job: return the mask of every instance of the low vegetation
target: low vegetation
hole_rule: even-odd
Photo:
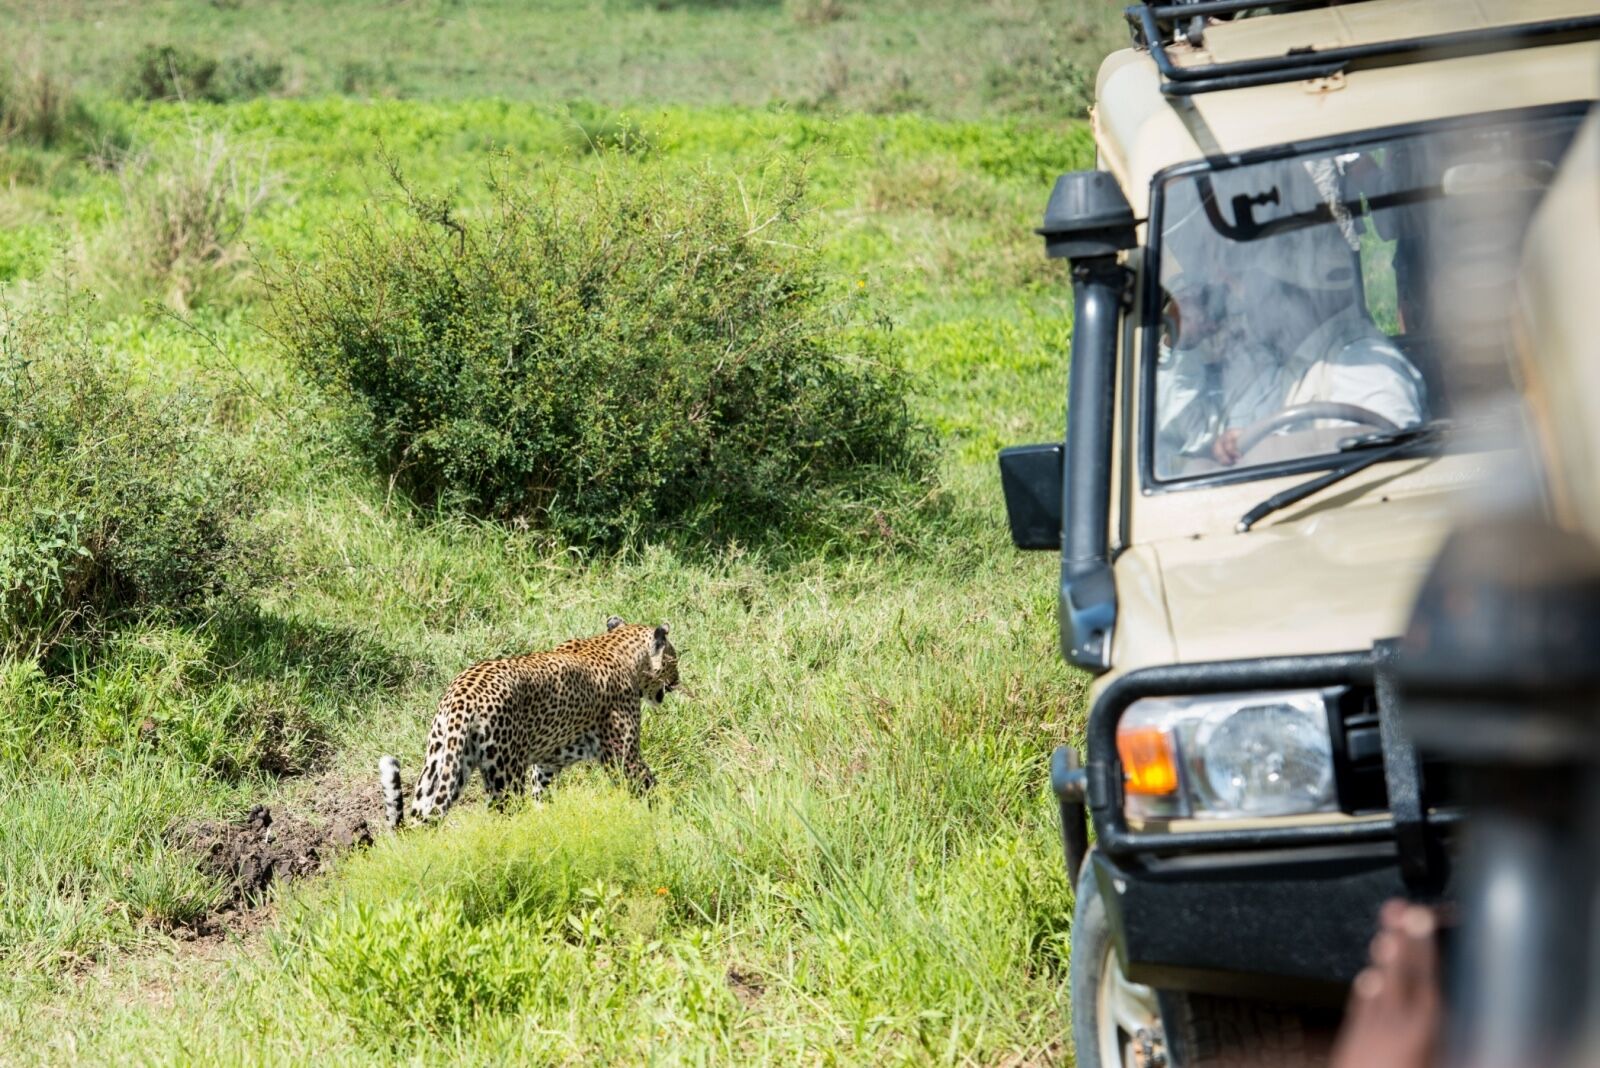
[[[99,168],[113,167],[127,147],[127,132],[102,108],[91,107],[67,80],[47,66],[38,54],[18,52],[0,57],[0,175],[37,182],[62,161],[84,160]]]
[[[0,145],[18,143],[45,149],[56,149],[83,142],[85,133],[93,130],[94,124],[88,110],[66,85],[37,66],[13,60],[4,67],[4,80],[0,84]]]
[[[124,147],[113,160],[30,135],[0,145],[0,828],[0,1062],[1062,1063],[1069,904],[1046,782],[1049,748],[1080,731],[1084,681],[1055,655],[1052,561],[1010,550],[993,466],[996,447],[1058,434],[1070,296],[1029,230],[1053,175],[1091,159],[1084,126],[1030,97],[1056,76],[1000,85],[982,72],[1040,17],[1030,2],[923,8],[855,3],[342,5],[311,35],[288,6],[181,1],[172,25],[143,8],[83,2],[19,6],[43,41],[75,45],[53,70]],[[580,767],[544,802],[501,815],[469,800],[445,821],[344,854],[329,871],[224,911],[235,893],[181,846],[195,821],[237,821],[258,804],[314,822],[330,798],[377,823],[376,758],[392,751],[414,776],[433,700],[465,663],[598,631],[609,614],[671,622],[687,693],[645,713],[643,747],[661,783],[649,804]],[[125,93],[139,47],[172,45],[202,57],[286,57],[281,80],[257,91]],[[595,21],[552,57],[526,41],[580,14]],[[649,69],[596,61],[648,38],[661,50]],[[831,52],[841,78],[828,105],[813,96]]]
[[[279,88],[283,82],[284,66],[281,61],[264,59],[249,51],[222,59],[182,46],[163,44],[146,46],[134,57],[126,91],[132,99],[155,101],[221,102],[263,95]]]

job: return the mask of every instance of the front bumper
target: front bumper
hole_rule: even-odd
[[[1397,728],[1392,690],[1386,683],[1386,649],[1357,653],[1145,669],[1118,680],[1097,700],[1089,721],[1087,766],[1067,790],[1064,776],[1055,775],[1065,841],[1084,820],[1084,801],[1093,811],[1098,840],[1090,859],[1124,971],[1131,980],[1165,989],[1300,1001],[1337,1001],[1364,963],[1381,902],[1393,897],[1434,900],[1448,896],[1448,853],[1443,844],[1454,814],[1429,807],[1422,795],[1421,767]],[[1115,748],[1116,723],[1127,706],[1142,696],[1306,686],[1351,685],[1374,687],[1383,729],[1382,777],[1387,785],[1388,812],[1358,820],[1231,828],[1224,824],[1182,833],[1131,828],[1123,817],[1122,778]]]
[[[1389,898],[1407,896],[1392,844],[1360,844],[1250,853],[1222,853],[1154,861],[1141,868],[1125,866],[1097,850],[1089,857],[1125,974],[1133,981],[1164,989],[1293,1001],[1337,1003],[1364,963],[1380,905]]]

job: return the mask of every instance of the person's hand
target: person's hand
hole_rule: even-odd
[[[1238,445],[1240,432],[1236,427],[1221,431],[1214,439],[1211,448],[1213,458],[1216,462],[1225,466],[1232,466],[1239,460],[1241,455]]]
[[[1369,964],[1354,980],[1340,1033],[1332,1054],[1333,1068],[1363,1068],[1377,1064],[1392,1068],[1428,1068],[1435,1063],[1444,1014],[1436,933],[1439,922],[1431,909],[1392,899],[1381,907],[1378,932],[1369,946]]]

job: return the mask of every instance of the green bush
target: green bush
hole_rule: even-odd
[[[332,914],[303,945],[309,988],[372,1050],[417,1054],[430,1038],[487,1032],[514,1039],[515,1059],[542,1064],[590,1062],[581,1053],[603,1036],[617,1042],[617,1021],[643,1008],[659,1044],[667,1027],[718,1048],[728,1043],[739,1005],[708,937],[691,935],[665,944],[620,932],[612,921],[618,903],[616,888],[600,882],[584,890],[584,901],[561,917],[498,916],[472,923],[456,899],[400,900],[378,909],[361,903]],[[607,1063],[632,1063],[641,1058],[623,1057]]]
[[[70,333],[65,323],[83,309],[71,308],[62,313],[20,317],[0,311],[0,651],[37,654],[67,635],[91,631],[103,623],[156,610],[184,613],[199,609],[217,597],[241,593],[264,575],[263,553],[249,531],[258,482],[257,470],[238,448],[224,443],[206,427],[207,405],[196,395],[181,393],[158,398],[133,389],[86,337]]]
[[[233,100],[247,99],[271,94],[282,88],[285,68],[281,61],[251,52],[245,52],[230,57],[223,61],[221,72],[221,92],[224,99]]]
[[[563,786],[560,797],[548,805],[529,806],[508,816],[473,808],[457,810],[441,831],[381,837],[370,850],[342,860],[338,881],[304,885],[284,902],[288,936],[278,944],[284,972],[303,974],[314,995],[372,1049],[417,1053],[431,1036],[457,1035],[521,1020],[544,1034],[531,1048],[519,1044],[519,1057],[538,1064],[630,1060],[578,1055],[603,1035],[625,1033],[627,1014],[642,1004],[661,1026],[681,1027],[717,1044],[727,1038],[738,1008],[721,954],[706,931],[676,926],[665,835],[673,822],[662,808],[642,806],[619,790],[581,779]]]
[[[581,156],[607,152],[632,155],[646,155],[655,148],[655,140],[652,134],[642,129],[627,116],[614,114],[582,105],[574,104],[568,107],[571,125],[567,129],[566,140],[575,155]]]
[[[153,100],[220,100],[217,88],[219,64],[216,58],[183,47],[168,44],[144,46],[134,59],[127,93],[132,99]]]
[[[491,174],[491,206],[481,217],[461,215],[451,202],[406,194],[406,215],[396,223],[370,212],[332,233],[315,261],[292,264],[274,278],[276,334],[300,367],[350,415],[356,443],[393,482],[423,501],[459,503],[518,525],[538,526],[576,544],[614,545],[633,532],[678,528],[714,538],[749,537],[827,517],[927,473],[925,438],[910,416],[896,342],[853,288],[833,281],[808,245],[804,183],[795,172],[770,173],[759,189],[725,176],[632,166],[615,155],[606,168],[513,184]]]
[[[363,59],[346,59],[339,63],[334,83],[338,92],[348,96],[360,97],[397,95],[400,75],[393,60],[386,58],[381,64]]]
[[[218,102],[262,96],[278,90],[282,83],[285,66],[280,62],[248,52],[222,59],[177,45],[146,45],[134,58],[126,95],[139,100],[177,100]]]
[[[488,1017],[521,1009],[534,990],[558,977],[569,987],[577,980],[570,967],[557,970],[565,961],[559,947],[542,938],[543,929],[528,931],[513,917],[503,917],[476,928],[461,921],[458,903],[448,901],[427,910],[400,901],[380,910],[359,907],[333,915],[308,946],[314,965],[310,973],[312,987],[328,1004],[344,1012],[362,1037],[375,1045],[403,1047],[405,1041],[432,1032],[468,1029]]]

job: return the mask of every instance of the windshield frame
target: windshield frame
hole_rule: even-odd
[[[1352,453],[1337,451],[1251,465],[1247,467],[1162,479],[1155,473],[1156,429],[1155,415],[1157,366],[1162,306],[1160,272],[1166,184],[1173,179],[1355,147],[1381,141],[1452,130],[1572,116],[1577,123],[1596,101],[1578,100],[1554,104],[1473,113],[1385,127],[1375,127],[1184,162],[1158,170],[1151,178],[1137,317],[1141,335],[1138,344],[1138,420],[1137,465],[1141,494],[1150,495],[1257,481],[1332,469],[1351,460]],[[1420,440],[1392,457],[1397,461],[1416,455],[1472,447],[1448,440]]]

